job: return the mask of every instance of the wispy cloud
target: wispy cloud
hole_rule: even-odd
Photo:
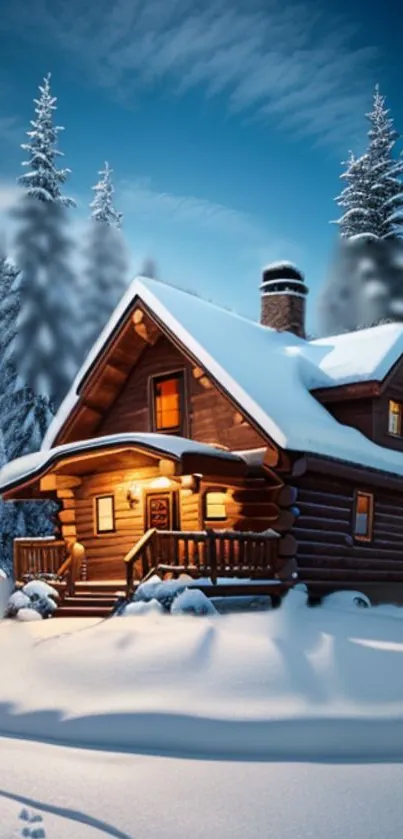
[[[119,184],[119,204],[125,213],[137,213],[142,219],[149,218],[155,220],[159,218],[174,224],[195,224],[199,227],[213,230],[222,234],[241,235],[249,240],[260,240],[267,234],[258,220],[248,214],[202,198],[191,196],[185,196],[159,191],[152,187],[150,179],[146,178],[141,178],[131,181],[126,180]]]
[[[198,3],[185,0],[100,0],[96,3],[91,0],[35,0],[35,16],[23,14],[27,0],[15,0],[8,18],[8,25],[18,22],[19,33],[27,37],[50,38],[77,60],[95,82],[130,100],[141,89],[166,81],[178,95],[200,85],[209,97],[221,94],[226,96],[229,110],[264,120],[294,136],[306,136],[323,143],[340,145],[356,131],[368,104],[368,94],[373,81],[373,68],[376,52],[373,47],[360,44],[357,28],[344,18],[334,15],[328,7],[320,9],[315,2],[286,4],[279,0],[246,0],[232,4],[227,0],[208,0]]]

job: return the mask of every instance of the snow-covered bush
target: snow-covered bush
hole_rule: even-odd
[[[20,620],[35,620],[35,617],[30,617],[27,613],[31,610],[37,615],[43,618],[50,618],[57,608],[56,600],[58,599],[59,595],[56,589],[43,580],[35,579],[25,584],[22,589],[18,590],[11,595],[8,602],[7,615],[10,617],[16,617]],[[19,614],[24,609],[23,616]]]
[[[174,600],[171,607],[171,615],[185,614],[198,615],[202,616],[207,615],[216,615],[218,614],[217,610],[203,592],[195,588],[187,589],[177,595]]]
[[[346,610],[361,608],[368,608],[372,605],[370,600],[364,593],[357,591],[338,591],[327,595],[322,601],[322,608],[339,609]]]
[[[42,617],[40,613],[35,609],[30,607],[23,607],[17,612],[16,617],[17,620],[22,622],[41,621]]]
[[[30,598],[26,595],[20,590],[17,590],[9,597],[7,611],[8,616],[12,617],[16,616],[19,610],[25,608],[29,608],[31,603]]]
[[[27,837],[27,839],[46,839],[46,834],[43,822],[43,818],[40,814],[36,814],[26,808],[23,808],[20,813],[19,820],[24,823],[24,826],[20,828],[18,835],[20,837]]]
[[[150,580],[144,583],[140,584],[133,598],[133,602],[148,602],[155,599],[161,604],[165,611],[169,612],[173,602],[178,595],[186,590],[189,581],[183,579],[162,581],[160,577],[154,575]]]
[[[24,585],[22,590],[27,596],[32,598],[33,596],[40,597],[50,597],[54,599],[58,599],[59,595],[58,591],[48,584],[45,580],[36,579],[32,580]]]
[[[164,611],[164,607],[155,599],[148,601],[142,601],[132,602],[125,606],[121,614],[126,617],[135,615],[136,616],[148,614],[160,614]]]

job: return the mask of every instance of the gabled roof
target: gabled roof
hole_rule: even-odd
[[[403,454],[374,444],[358,431],[337,422],[312,394],[311,390],[384,376],[403,352],[403,325],[389,324],[360,332],[307,342],[289,333],[280,333],[208,302],[194,295],[158,281],[140,277],[136,278],[122,299],[100,337],[89,354],[49,429],[42,448],[48,450],[78,401],[87,375],[118,327],[140,300],[156,318],[232,397],[270,439],[275,441],[281,448],[331,457],[403,475]]]

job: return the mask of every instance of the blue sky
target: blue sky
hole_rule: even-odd
[[[378,80],[395,117],[397,128],[403,129],[403,107],[401,95],[400,22],[396,5],[363,3],[284,3],[280,0],[232,2],[228,0],[96,0],[4,0],[0,24],[0,209],[5,217],[23,156],[19,146],[33,114],[32,100],[43,74],[52,71],[52,90],[58,98],[58,120],[66,129],[60,141],[66,164],[73,170],[67,187],[80,203],[75,215],[79,229],[86,216],[98,170],[107,159],[115,171],[116,203],[124,215],[124,227],[135,271],[147,255],[156,259],[160,277],[251,316],[258,316],[260,269],[274,259],[292,259],[304,270],[311,292],[308,309],[308,328],[316,330],[316,296],[326,273],[337,231],[328,222],[338,214],[332,199],[339,189],[340,163],[351,149],[362,151],[373,86]]]

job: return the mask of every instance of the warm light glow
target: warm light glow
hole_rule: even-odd
[[[402,433],[402,405],[399,403],[389,399],[388,429],[389,433],[400,436]]]
[[[226,519],[226,493],[221,491],[208,491],[205,496],[205,516],[206,520],[222,520]]]
[[[166,378],[154,382],[155,409],[156,430],[162,431],[165,430],[174,430],[179,428],[181,423],[180,410],[180,381],[177,375],[170,378]]]
[[[161,475],[169,477],[175,475],[175,463],[171,460],[163,458],[159,460],[159,470]]]
[[[169,478],[162,476],[154,479],[150,481],[148,485],[150,488],[157,489],[166,489],[171,487],[171,482]]]
[[[96,497],[96,533],[103,533],[112,532],[115,526],[114,517],[114,501],[113,496]]]
[[[359,492],[356,496],[355,517],[355,525],[354,529],[355,537],[369,539],[371,535],[373,506],[373,498],[372,494]]]

